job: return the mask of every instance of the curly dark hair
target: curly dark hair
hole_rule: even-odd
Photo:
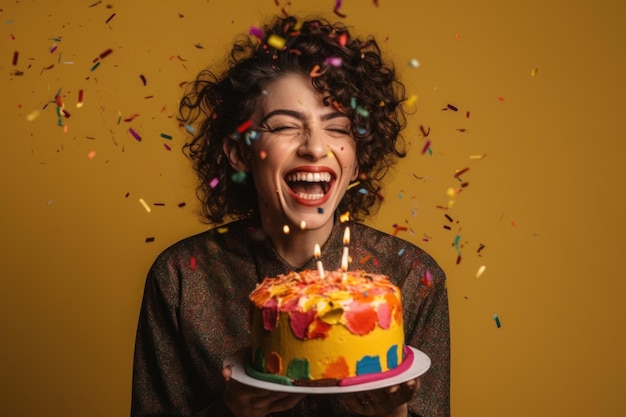
[[[360,183],[347,191],[338,208],[342,212],[349,211],[352,219],[360,220],[378,210],[381,199],[382,179],[398,157],[405,157],[404,142],[400,133],[406,124],[406,115],[400,104],[405,100],[405,87],[398,79],[394,65],[383,61],[379,46],[373,37],[362,39],[352,37],[346,25],[321,19],[298,21],[294,16],[284,17],[280,16],[263,28],[260,36],[242,35],[236,38],[223,72],[219,75],[208,69],[201,71],[193,82],[189,83],[180,104],[178,120],[192,133],[193,139],[184,145],[183,151],[192,161],[200,182],[196,191],[202,203],[202,213],[207,223],[221,223],[226,218],[243,218],[258,212],[258,204],[256,191],[253,180],[240,181],[232,178],[235,172],[223,152],[224,141],[250,119],[267,85],[288,72],[310,75],[313,88],[329,96],[325,104],[334,106],[347,114],[351,121],[352,136],[355,140]]]

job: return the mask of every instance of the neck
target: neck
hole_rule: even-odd
[[[303,229],[291,227],[289,233],[283,233],[282,227],[277,227],[268,225],[263,222],[263,228],[270,239],[277,253],[293,267],[300,267],[307,263],[314,255],[314,248],[316,244],[323,246],[331,234],[334,223],[329,222],[318,229]]]

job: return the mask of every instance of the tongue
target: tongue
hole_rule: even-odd
[[[318,183],[300,182],[293,182],[289,184],[291,188],[295,193],[316,194],[323,194],[324,190],[322,186]]]

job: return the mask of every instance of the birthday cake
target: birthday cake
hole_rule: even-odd
[[[323,278],[318,271],[306,270],[264,279],[250,295],[251,307],[251,354],[245,371],[254,378],[282,384],[319,386],[338,385],[348,385],[380,379],[395,375],[405,370],[411,352],[404,344],[404,337],[401,296],[399,288],[392,284],[386,276],[359,271],[335,271],[325,272]]]

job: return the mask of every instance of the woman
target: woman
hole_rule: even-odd
[[[358,223],[378,208],[382,177],[397,158],[403,156],[400,132],[406,123],[401,106],[405,92],[392,67],[384,62],[375,39],[354,39],[345,26],[321,20],[300,21],[291,17],[274,19],[257,38],[247,37],[235,41],[226,69],[219,76],[206,69],[191,83],[181,103],[180,119],[195,136],[186,148],[200,178],[199,193],[207,221],[220,226],[180,241],[164,251],[154,262],[147,279],[137,333],[133,379],[132,416],[233,416],[242,417],[287,416],[449,416],[449,325],[444,273],[430,256],[410,243]],[[385,389],[341,395],[308,395],[277,393],[244,385],[230,378],[230,369],[221,369],[224,358],[249,344],[248,295],[262,279],[297,269],[315,269],[313,247],[320,243],[326,269],[339,269],[343,229],[348,224],[351,230],[350,254],[353,259],[372,259],[360,267],[388,276],[402,290],[406,343],[428,353],[433,365],[423,377]]]

